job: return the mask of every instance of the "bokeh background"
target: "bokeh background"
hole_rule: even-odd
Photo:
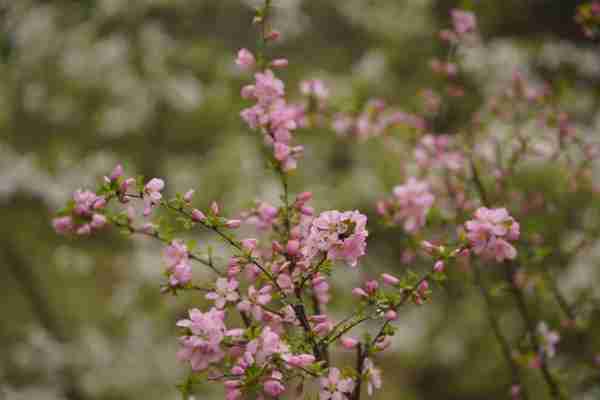
[[[158,294],[162,269],[159,246],[142,239],[126,240],[116,232],[104,232],[84,242],[56,236],[49,225],[52,215],[77,187],[91,187],[120,160],[130,174],[166,177],[168,194],[196,187],[195,203],[204,207],[217,199],[231,215],[247,206],[252,199],[277,200],[279,185],[262,160],[260,137],[244,127],[238,115],[243,106],[238,90],[250,78],[235,69],[232,58],[240,47],[254,48],[253,0],[0,0],[0,367],[0,399],[178,399],[175,385],[187,372],[176,361],[175,321],[190,306],[204,303],[199,294],[171,298]],[[274,24],[283,36],[272,52],[289,58],[291,67],[282,74],[293,97],[302,78],[323,78],[340,104],[380,97],[409,111],[419,109],[418,89],[438,86],[428,65],[431,57],[444,57],[446,51],[435,35],[449,25],[448,11],[462,5],[476,11],[486,45],[469,55],[470,75],[463,79],[468,95],[438,122],[440,132],[458,131],[489,90],[504,84],[517,66],[533,81],[548,80],[584,135],[600,135],[600,47],[583,35],[573,19],[578,0],[487,0],[477,1],[421,0],[273,0],[276,10]],[[384,370],[384,390],[375,394],[375,399],[504,399],[510,379],[486,320],[477,290],[458,273],[428,307],[405,310],[392,349],[378,359]],[[290,182],[293,191],[312,190],[317,209],[361,209],[371,217],[369,254],[361,268],[374,274],[383,269],[400,274],[408,267],[401,262],[400,229],[386,229],[375,221],[374,203],[400,181],[403,154],[377,139],[363,143],[340,139],[329,129],[308,129],[297,134],[307,153]],[[541,229],[549,229],[555,246],[569,239],[568,223],[593,206],[593,196],[562,192],[542,170],[525,182],[543,194],[550,190],[566,209],[538,223]],[[547,260],[544,267],[553,268],[568,299],[593,298],[600,252],[591,250],[583,256]],[[600,350],[596,314],[591,310],[591,337],[563,337],[563,346],[584,358]],[[582,383],[577,399],[600,399],[600,375],[586,370],[591,380]],[[511,338],[521,331],[508,303],[500,321]],[[535,400],[548,398],[536,371],[527,376]],[[220,388],[200,385],[198,399],[220,397]],[[348,291],[353,275],[336,280],[336,289]],[[351,299],[342,295],[330,307],[335,311]],[[213,236],[196,234],[200,244],[213,244]],[[554,310],[546,316],[556,326],[560,318]],[[597,224],[598,212],[585,217]]]

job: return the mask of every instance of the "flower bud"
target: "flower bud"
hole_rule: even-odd
[[[390,309],[385,313],[385,317],[388,321],[392,321],[397,319],[397,312],[393,310]]]
[[[445,265],[444,261],[440,260],[438,260],[434,265],[433,270],[436,272],[443,272],[445,268]]]
[[[400,282],[399,279],[392,275],[385,273],[384,272],[381,276],[384,282],[385,283],[391,286],[395,286],[396,285]]]
[[[195,192],[195,190],[191,189],[184,194],[183,199],[186,203],[190,203]]]
[[[236,229],[240,227],[241,225],[241,220],[233,219],[232,220],[228,220],[225,224],[226,227],[232,229]]]
[[[193,209],[191,213],[192,220],[196,222],[203,222],[207,219],[206,218],[205,214],[201,211],[197,209]]]
[[[350,350],[356,347],[359,343],[360,342],[356,339],[352,337],[342,337],[340,340],[341,343],[344,348]]]
[[[297,255],[300,247],[300,242],[297,240],[292,240],[288,241],[286,248],[287,253],[292,256],[293,256]]]

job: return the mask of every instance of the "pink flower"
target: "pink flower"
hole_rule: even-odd
[[[224,313],[212,307],[208,312],[204,313],[197,309],[193,309],[189,311],[189,319],[183,319],[177,322],[177,326],[189,330],[190,335],[180,337],[180,342],[182,349],[178,352],[177,356],[180,361],[189,361],[191,366],[194,371],[202,371],[208,368],[210,364],[216,363],[222,360],[225,354],[220,345],[226,334],[226,328],[224,322]]]
[[[90,216],[93,212],[95,203],[102,198],[98,196],[95,193],[90,191],[76,190],[73,195],[73,199],[75,204],[74,208],[74,212],[78,215],[83,216]]]
[[[248,70],[254,67],[256,60],[253,54],[248,50],[243,48],[238,51],[237,57],[235,61],[239,68],[243,70]]]
[[[455,32],[460,35],[462,35],[476,31],[477,24],[475,16],[472,12],[456,9],[452,9],[451,14],[452,18]]]
[[[354,380],[350,378],[343,378],[338,368],[334,367],[330,368],[328,376],[320,379],[320,385],[319,400],[345,400],[349,399],[352,392],[354,390],[355,384]]]
[[[239,284],[237,280],[233,278],[229,279],[223,278],[218,278],[216,282],[216,287],[215,291],[206,294],[206,299],[214,301],[217,308],[220,309],[224,308],[227,302],[236,302],[239,298],[237,290]]]
[[[164,259],[167,265],[167,272],[170,274],[169,283],[172,287],[184,285],[191,281],[192,273],[187,247],[181,241],[174,240],[165,250],[164,255]]]
[[[365,358],[363,366],[363,373],[367,379],[367,392],[369,396],[372,396],[374,389],[380,389],[382,385],[381,370],[375,367],[373,363],[370,358]]]
[[[153,178],[145,185],[144,192],[144,209],[143,213],[145,217],[151,214],[152,210],[155,206],[159,205],[162,198],[161,192],[165,185],[163,180],[158,178]]]
[[[52,223],[55,230],[58,234],[60,234],[65,235],[73,232],[74,226],[73,218],[70,216],[63,216],[65,217],[60,217],[53,219]]]
[[[282,383],[283,375],[278,371],[274,371],[271,375],[271,377],[265,381],[263,385],[265,393],[273,397],[279,396],[285,391],[285,387]]]
[[[498,263],[506,259],[515,259],[517,255],[516,249],[507,241],[513,241],[518,239],[520,234],[520,229],[519,225],[508,213],[505,208],[493,209],[482,207],[477,209],[474,215],[475,219],[467,221],[465,225],[467,232],[467,237],[474,253],[482,256],[488,259],[495,259]]]
[[[360,342],[356,339],[352,337],[342,337],[340,340],[341,343],[344,348],[350,350],[356,348],[356,347],[359,343]]]
[[[303,251],[305,256],[310,259],[320,252],[326,253],[329,260],[342,260],[352,267],[356,266],[359,258],[365,254],[366,248],[366,239],[368,235],[366,228],[367,217],[357,211],[341,212],[335,210],[323,212],[312,221]]]
[[[403,223],[404,230],[409,233],[413,233],[417,231],[425,225],[427,214],[432,206],[434,201],[434,196],[429,190],[429,185],[425,182],[417,180],[411,176],[405,185],[400,185],[395,187],[393,192],[394,198],[384,203],[382,209],[391,219],[395,223]]]
[[[445,265],[444,261],[440,260],[438,260],[434,265],[433,270],[436,272],[443,272],[445,268]]]
[[[272,298],[271,292],[273,286],[267,285],[263,287],[257,291],[253,285],[248,287],[248,297],[239,302],[237,307],[240,311],[247,312],[251,312],[254,318],[259,321],[262,320],[264,312],[263,308],[261,306],[268,304]]]

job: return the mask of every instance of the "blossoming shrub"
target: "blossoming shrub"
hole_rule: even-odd
[[[364,389],[369,396],[382,387],[384,373],[377,365],[377,356],[389,348],[399,313],[407,304],[422,305],[430,301],[435,286],[445,282],[447,269],[459,265],[471,273],[487,307],[487,315],[511,375],[505,393],[515,398],[527,398],[524,370],[537,370],[554,399],[567,398],[569,390],[553,369],[551,359],[556,356],[561,335],[531,311],[526,299],[528,282],[527,260],[544,256],[540,238],[529,231],[524,243],[520,226],[511,207],[536,207],[518,198],[525,195],[514,182],[517,168],[540,158],[562,162],[572,171],[572,185],[591,185],[588,166],[599,154],[593,143],[581,141],[567,114],[558,111],[545,88],[532,86],[516,73],[510,86],[486,99],[484,114],[474,115],[469,131],[445,136],[434,133],[435,120],[447,104],[462,97],[466,89],[455,81],[461,70],[459,53],[480,42],[475,15],[463,10],[452,10],[452,29],[440,32],[440,39],[450,47],[447,61],[433,60],[430,67],[444,80],[445,95],[423,89],[423,113],[398,110],[375,98],[350,113],[329,102],[330,91],[322,80],[309,79],[300,84],[301,101],[293,103],[275,71],[289,66],[285,58],[268,59],[264,49],[281,35],[271,27],[271,4],[267,0],[253,20],[260,30],[258,52],[240,49],[234,62],[244,71],[254,73],[254,82],[243,87],[240,95],[250,103],[240,114],[249,129],[262,135],[269,164],[281,182],[281,204],[275,205],[262,201],[236,215],[225,215],[220,204],[195,205],[193,188],[172,198],[164,198],[165,181],[159,178],[129,177],[120,164],[104,178],[98,190],[78,190],[53,223],[58,234],[87,236],[113,225],[127,234],[147,236],[163,244],[165,269],[161,292],[175,295],[191,291],[202,293],[211,306],[204,309],[193,308],[177,324],[180,348],[176,358],[190,366],[190,377],[178,388],[188,397],[198,376],[223,386],[227,400],[303,395],[317,391],[321,400],[359,399]],[[365,282],[350,291],[356,299],[343,319],[333,317],[326,308],[335,295],[331,285],[346,268],[362,268],[361,260],[368,250],[367,211],[314,210],[311,192],[291,193],[289,181],[304,151],[294,135],[298,129],[324,125],[343,138],[385,140],[399,130],[411,132],[406,142],[413,147],[406,162],[406,179],[394,188],[392,196],[372,206],[387,226],[402,226],[407,263],[419,253],[430,258],[431,269],[422,276],[409,271],[401,277],[386,272],[378,277],[364,270]],[[524,326],[523,339],[517,344],[507,339],[494,309],[492,292],[480,275],[485,268],[501,269],[501,287],[513,296]],[[177,236],[196,229],[210,231],[230,247],[231,253],[226,265],[218,265],[209,249],[205,251]],[[503,137],[486,136],[485,123],[509,121],[516,131]],[[567,315],[566,325],[577,325],[577,318],[555,285],[552,293]],[[197,266],[209,269],[214,275],[212,282],[193,282],[192,270]],[[529,135],[521,126],[524,118],[535,118],[545,135]],[[337,365],[333,352],[353,351],[357,361],[352,365]],[[256,237],[238,238],[234,232],[243,225],[256,227]],[[179,229],[155,216],[159,208],[174,218]],[[578,159],[568,156],[566,146],[584,155]]]

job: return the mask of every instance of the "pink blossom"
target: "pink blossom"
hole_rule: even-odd
[[[258,292],[252,284],[248,288],[248,293],[247,298],[243,299],[238,303],[237,307],[240,311],[247,312],[251,312],[253,316],[256,320],[262,320],[264,312],[263,308],[261,306],[268,304],[272,298],[271,291],[272,293],[272,286],[268,285],[262,287]]]
[[[205,295],[206,299],[214,301],[217,308],[220,309],[224,308],[227,302],[236,302],[239,297],[237,290],[239,284],[237,280],[233,278],[229,279],[223,278],[218,278],[216,282],[216,286],[215,291],[210,292]]]
[[[390,321],[396,320],[398,316],[397,317],[397,312],[393,310],[388,310],[385,314],[385,318]]]
[[[101,199],[93,192],[86,190],[87,191],[80,190],[76,190],[73,195],[73,199],[75,204],[74,208],[74,212],[78,215],[83,216],[90,216],[93,212],[95,203]]]
[[[193,309],[189,311],[189,319],[183,319],[177,322],[177,326],[189,330],[189,335],[180,337],[180,343],[182,348],[177,355],[178,359],[182,361],[189,361],[191,366],[194,371],[202,371],[209,367],[210,364],[216,363],[222,360],[225,354],[220,345],[225,336],[226,332],[224,321],[224,313],[212,307],[208,312],[204,313],[197,309]]]
[[[445,264],[444,261],[440,260],[438,260],[434,265],[433,269],[434,271],[440,273],[438,272],[443,272],[445,268]]]
[[[382,207],[382,211],[395,223],[402,223],[405,230],[410,233],[414,233],[424,226],[426,221],[426,217],[434,202],[434,196],[429,190],[429,185],[425,182],[417,180],[411,176],[405,185],[400,185],[395,187],[393,193],[394,196],[392,200],[386,201]]]
[[[452,18],[455,32],[460,35],[462,35],[476,31],[477,24],[475,16],[472,12],[456,9],[452,9],[451,14]]]
[[[271,62],[270,65],[275,68],[284,68],[288,67],[289,63],[289,61],[288,60],[284,58],[279,58],[281,59],[276,59]]]
[[[356,339],[352,337],[342,337],[340,340],[341,343],[344,348],[350,350],[350,349],[354,349],[359,343],[360,342]]]
[[[346,400],[350,398],[350,396],[354,389],[355,383],[352,378],[343,378],[339,369],[334,367],[330,368],[328,376],[320,379],[320,385],[319,400]]]
[[[385,284],[386,283],[388,285],[393,286],[397,285],[400,281],[399,279],[392,275],[385,273],[384,272],[381,276]]]
[[[183,199],[186,203],[190,203],[192,200],[193,196],[195,192],[195,190],[191,189],[184,194]]]
[[[162,197],[161,192],[165,185],[163,180],[158,178],[153,178],[145,185],[144,192],[144,210],[143,212],[144,216],[149,216],[151,212],[154,207],[160,204]]]
[[[518,239],[520,234],[520,229],[519,225],[508,213],[505,208],[493,209],[482,207],[477,209],[474,215],[475,219],[467,221],[465,225],[467,232],[467,237],[474,253],[489,259],[495,259],[498,263],[506,259],[515,259],[517,255],[516,249],[507,241],[513,241]]]
[[[60,217],[53,219],[52,223],[55,230],[58,234],[60,234],[65,235],[73,232],[74,226],[73,218],[70,216],[63,216],[65,217]]]
[[[323,212],[312,221],[303,251],[305,256],[310,259],[320,252],[326,253],[329,260],[342,260],[352,267],[356,266],[359,258],[365,254],[366,246],[366,240],[368,233],[366,226],[367,218],[357,211],[341,212],[335,210]]]
[[[282,383],[283,375],[278,371],[274,371],[271,376],[271,377],[266,380],[263,385],[265,393],[273,397],[279,396],[285,391],[285,387]]]
[[[236,229],[240,227],[241,225],[241,220],[237,219],[230,219],[225,222],[225,226],[230,229]]]
[[[196,222],[203,222],[207,219],[206,218],[205,214],[201,211],[197,209],[193,209],[191,213],[192,220]]]
[[[248,70],[254,67],[256,60],[253,54],[248,50],[243,48],[238,51],[237,57],[235,61],[239,68],[243,70]]]
[[[174,239],[170,245],[166,247],[164,254],[164,259],[167,265],[167,271],[170,275],[169,282],[170,286],[179,286],[184,285],[191,281],[192,273],[187,246],[180,241]]]

